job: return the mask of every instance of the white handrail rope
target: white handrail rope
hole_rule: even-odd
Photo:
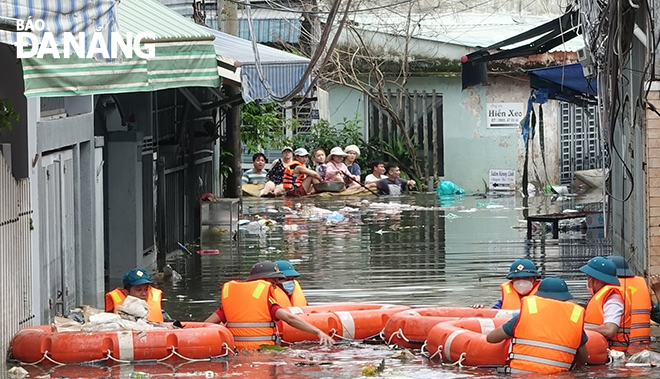
[[[37,361],[33,362],[25,362],[19,361],[20,365],[37,365],[42,362],[42,361],[47,360],[55,364],[61,366],[66,364],[62,363],[55,360],[48,356],[49,350],[45,350],[44,355]]]
[[[427,357],[428,359],[429,354],[430,353],[426,351],[427,343],[427,341],[425,340],[420,349],[420,354]]]
[[[400,338],[407,342],[409,342],[409,340],[404,334],[401,328],[398,329],[398,330],[393,333],[390,337],[387,342],[388,347],[392,348],[392,340],[395,336]],[[394,344],[394,346],[399,346],[396,344]]]
[[[443,345],[439,345],[437,351],[433,354],[428,357],[429,360],[431,360],[437,356],[440,355],[438,356],[442,357],[442,353]]]
[[[336,337],[342,340],[349,341],[355,341],[352,339],[343,337],[342,335],[338,334],[336,329],[332,327],[331,332],[329,335],[331,338]]]
[[[116,358],[112,356],[112,352],[109,348],[107,351],[107,359],[120,363],[129,364],[133,363],[129,360],[124,360]]]
[[[457,366],[462,368],[465,367],[462,363],[465,360],[466,356],[466,352],[463,352],[459,357],[459,358],[456,362],[449,364],[452,366]]]

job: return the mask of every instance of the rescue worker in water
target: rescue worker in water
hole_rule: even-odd
[[[298,307],[307,305],[307,302],[300,285],[296,279],[300,274],[295,270],[293,265],[289,261],[283,260],[279,260],[274,262],[274,263],[282,273],[286,276],[286,280],[279,283],[274,288],[275,299],[278,304],[283,307],[295,306]]]
[[[497,309],[506,309],[515,310],[520,309],[522,299],[526,296],[533,295],[536,291],[540,282],[538,272],[534,263],[528,259],[518,259],[511,264],[509,272],[505,278],[509,280],[501,284],[502,299],[498,301],[491,307]],[[484,304],[473,304],[471,308],[483,308]]]
[[[597,331],[607,339],[612,350],[626,351],[629,344],[632,307],[629,296],[624,296],[625,291],[616,275],[617,271],[615,263],[603,257],[597,256],[588,261],[580,270],[587,275],[587,289],[593,295],[586,307],[585,328]]]
[[[586,345],[588,338],[584,330],[584,322],[585,310],[581,306],[566,301],[572,298],[564,280],[556,277],[550,277],[541,281],[535,294],[525,297],[522,301],[522,305],[519,315],[514,316],[511,320],[489,333],[486,338],[489,343],[497,343],[509,338],[513,338],[506,372],[515,373],[555,373],[567,371],[577,364],[583,364],[587,362],[588,356]]]
[[[117,312],[117,306],[122,305],[127,296],[133,296],[145,300],[149,308],[147,318],[148,321],[155,322],[163,322],[164,318],[161,305],[162,291],[151,286],[152,282],[148,273],[144,268],[135,268],[126,273],[123,278],[123,282],[124,288],[117,288],[105,294],[105,312]]]
[[[650,327],[651,313],[653,305],[651,299],[647,283],[643,277],[636,276],[629,266],[627,262],[623,257],[614,255],[606,258],[615,263],[617,271],[616,273],[621,285],[625,290],[625,294],[630,298],[631,308],[631,323],[629,340],[631,344],[645,344],[650,343]]]
[[[334,342],[332,338],[322,331],[301,318],[292,314],[277,303],[274,296],[274,287],[278,282],[286,280],[285,276],[272,261],[262,261],[253,266],[246,281],[238,281],[234,280],[224,283],[221,294],[221,307],[208,317],[204,322],[219,323],[224,323],[234,336],[235,346],[240,349],[257,349],[262,345],[274,345],[278,343],[279,337],[275,322],[280,320],[295,328],[317,336],[321,345],[332,345]]]

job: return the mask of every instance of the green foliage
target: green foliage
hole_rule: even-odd
[[[252,102],[242,105],[242,114],[243,124],[241,130],[241,139],[243,143],[248,149],[250,153],[255,153],[261,151],[261,149],[275,147],[272,142],[281,140],[287,127],[290,127],[284,119],[280,106],[274,103],[264,104],[259,104]]]
[[[0,99],[0,135],[3,128],[7,128],[10,132],[12,129],[12,121],[18,121],[19,117],[18,113],[15,112],[11,104],[8,100]]]
[[[385,141],[372,138],[368,144],[365,144],[368,148],[365,155],[365,159],[370,159],[366,163],[367,167],[372,160],[381,160],[386,163],[394,162],[398,164],[403,174],[409,178],[416,181],[418,186],[423,184],[419,176],[414,172],[414,161],[415,159],[410,149],[406,146],[405,141],[401,138],[395,138],[389,143]],[[415,146],[415,150],[419,147]]]
[[[323,148],[327,155],[333,147],[339,146],[343,149],[348,145],[353,144],[358,145],[361,151],[366,147],[360,145],[362,134],[362,122],[356,114],[355,119],[349,119],[345,118],[340,122],[333,126],[323,119],[311,126],[309,133],[297,133],[291,138],[286,140],[285,144],[296,148],[303,147],[310,151],[317,148]]]

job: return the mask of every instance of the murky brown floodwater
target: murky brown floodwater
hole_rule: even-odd
[[[302,275],[299,279],[310,304],[347,301],[404,304],[413,307],[446,306],[463,306],[475,303],[493,304],[500,296],[499,287],[512,261],[521,257],[531,258],[545,276],[557,275],[566,279],[572,292],[579,302],[587,301],[584,276],[576,270],[592,256],[610,254],[610,244],[596,239],[598,231],[560,233],[560,239],[526,244],[526,226],[520,197],[484,198],[470,196],[442,199],[430,194],[386,199],[367,198],[245,199],[243,206],[244,219],[268,218],[278,223],[268,230],[257,231],[254,224],[243,226],[239,242],[232,242],[222,234],[212,246],[220,250],[220,255],[173,256],[168,261],[183,277],[182,281],[162,283],[166,299],[164,307],[173,317],[182,320],[202,320],[217,307],[220,286],[225,280],[246,278],[251,266],[259,260],[289,259]],[[492,370],[449,367],[430,362],[417,352],[415,359],[404,361],[392,358],[395,352],[381,345],[339,343],[330,349],[313,344],[297,345],[282,352],[247,353],[223,362],[199,362],[174,366],[162,365],[89,368],[76,366],[59,368],[83,370],[72,374],[52,372],[53,377],[128,377],[132,371],[149,371],[152,377],[204,377],[203,371],[212,371],[221,376],[253,378],[353,378],[361,376],[363,367],[385,361],[385,369],[381,376],[396,378],[450,378],[475,377],[486,378],[500,376]],[[595,366],[559,377],[576,378],[599,377],[660,377],[654,369]],[[529,214],[553,212],[562,208],[546,197],[530,199]],[[319,208],[331,211],[349,211],[346,221],[332,225]]]

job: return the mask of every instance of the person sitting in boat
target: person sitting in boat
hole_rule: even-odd
[[[389,195],[398,196],[409,186],[415,187],[416,183],[414,180],[407,180],[400,178],[400,169],[397,163],[389,163],[386,168],[387,177],[376,182],[376,187],[381,195]]]
[[[635,275],[624,258],[620,256],[613,255],[606,258],[615,263],[617,270],[617,276],[626,293],[630,298],[632,308],[631,313],[630,343],[650,343],[650,329],[651,311],[653,306],[647,284],[644,278]]]
[[[317,148],[312,151],[311,155],[313,159],[315,167],[315,171],[321,176],[322,180],[325,180],[326,172],[326,154],[323,148]]]
[[[359,187],[359,176],[352,175],[349,171],[347,167],[343,162],[343,159],[348,155],[339,147],[332,148],[328,157],[327,162],[325,181],[329,182],[334,181],[344,182],[347,188],[350,187]],[[354,179],[352,181],[348,178]]]
[[[124,288],[117,288],[105,294],[105,312],[117,312],[117,306],[121,305],[128,296],[132,296],[146,301],[149,308],[147,318],[148,321],[157,322],[164,322],[164,317],[161,305],[162,291],[151,286],[152,282],[148,273],[144,268],[135,268],[126,273],[123,278],[123,282]]]
[[[253,168],[243,173],[242,178],[242,184],[255,184],[265,183],[268,170],[264,169],[265,165],[268,161],[266,157],[263,153],[259,152],[254,154],[252,158]]]
[[[344,162],[347,167],[349,172],[353,175],[357,177],[358,181],[360,180],[361,172],[361,168],[356,162],[357,158],[359,158],[360,154],[360,149],[355,145],[348,145],[343,151],[348,155],[344,158]]]
[[[224,283],[221,292],[221,307],[208,317],[204,322],[215,323],[224,323],[234,337],[236,347],[240,349],[257,349],[262,345],[274,345],[278,343],[279,337],[274,322],[280,320],[297,329],[318,336],[321,345],[330,345],[334,343],[333,339],[325,333],[298,316],[294,315],[280,306],[275,299],[274,292],[274,286],[281,281],[287,280],[285,276],[272,261],[262,261],[253,266],[245,282],[234,280]]]
[[[284,194],[285,192],[282,184],[285,167],[293,160],[293,148],[287,146],[282,149],[282,158],[272,161],[271,168],[266,175],[266,182],[263,189],[259,193],[259,197],[268,196],[279,196]]]
[[[307,306],[307,302],[300,285],[296,279],[301,275],[294,269],[294,266],[289,261],[283,260],[279,260],[274,262],[274,263],[282,273],[286,276],[286,280],[277,284],[274,288],[275,299],[279,305],[284,307],[295,306]]]
[[[508,281],[501,284],[502,299],[498,301],[491,307],[497,309],[508,309],[515,310],[520,309],[522,298],[529,295],[533,295],[536,291],[540,282],[538,272],[536,266],[531,260],[525,259],[518,259],[511,264],[509,272],[506,277]],[[473,304],[471,308],[483,308],[484,304]]]
[[[365,184],[369,185],[370,183],[374,183],[380,180],[385,178],[384,173],[385,175],[385,166],[384,162],[379,160],[374,160],[376,161],[371,162],[370,167],[372,172],[365,178]],[[375,187],[375,184],[371,185]]]
[[[283,179],[283,186],[287,196],[296,197],[304,196],[315,192],[313,184],[320,183],[322,180],[321,176],[315,171],[308,169],[305,165],[308,159],[309,154],[307,150],[303,148],[298,148],[294,153],[294,160],[288,164],[285,168]]]
[[[535,294],[525,297],[522,302],[520,313],[504,324],[490,332],[485,339],[490,343],[497,343],[512,337],[511,348],[505,372],[516,373],[542,373],[547,374],[567,371],[577,365],[584,365],[588,360],[587,342],[588,338],[584,330],[585,310],[579,305],[566,301],[573,298],[564,280],[557,277],[548,277],[541,281]]]
[[[628,346],[631,322],[631,312],[632,308],[629,297],[624,295],[625,291],[616,275],[617,270],[615,263],[601,256],[596,256],[579,269],[587,275],[587,289],[593,296],[586,305],[585,328],[597,331],[607,339],[612,350],[626,351]]]

